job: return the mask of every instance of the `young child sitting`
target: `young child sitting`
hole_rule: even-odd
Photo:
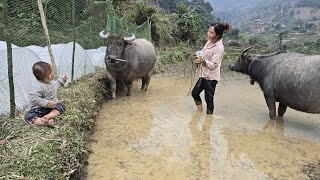
[[[30,110],[26,113],[24,118],[26,122],[37,125],[42,126],[54,126],[55,122],[54,122],[56,117],[65,112],[65,108],[59,101],[57,97],[57,91],[60,86],[64,85],[68,78],[66,75],[56,81],[52,81],[54,78],[54,74],[51,65],[43,61],[39,61],[34,64],[32,68],[34,74],[37,80],[37,82],[31,86],[29,93],[30,99],[30,104],[29,106]]]

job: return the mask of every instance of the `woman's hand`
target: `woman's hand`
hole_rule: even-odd
[[[200,56],[196,56],[195,63],[198,64],[202,63],[204,61],[204,57]]]

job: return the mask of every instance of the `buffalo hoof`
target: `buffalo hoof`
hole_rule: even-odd
[[[278,115],[277,120],[283,120],[283,116]]]
[[[213,111],[209,110],[207,110],[207,114],[213,114]]]
[[[276,112],[271,110],[270,112],[269,110],[269,115],[270,119],[271,119],[275,120],[276,116]]]
[[[271,114],[273,115],[269,114],[270,119],[275,120],[276,119],[276,115]]]

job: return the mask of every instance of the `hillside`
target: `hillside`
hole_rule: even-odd
[[[232,0],[228,1],[218,0],[211,0],[212,5],[214,9],[214,14],[220,18],[224,20],[232,22],[233,26],[240,28],[240,30],[251,33],[263,33],[267,31],[280,30],[294,30],[300,32],[307,32],[315,30],[320,27],[320,0],[274,0],[266,2],[262,0],[238,0],[240,1]]]
[[[243,14],[247,11],[253,9],[260,4],[264,0],[231,0],[227,1],[223,0],[209,0],[207,1],[211,3],[214,10],[213,14],[222,19],[226,21],[230,21],[234,22],[238,20],[239,19],[239,15]]]

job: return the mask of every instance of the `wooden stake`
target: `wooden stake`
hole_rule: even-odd
[[[37,0],[38,4],[38,6],[41,18],[42,24],[44,31],[47,45],[51,61],[51,63],[53,70],[55,79],[59,78],[57,76],[57,70],[53,54],[50,41],[49,34],[46,22],[46,20],[43,8],[42,2],[41,0]]]

